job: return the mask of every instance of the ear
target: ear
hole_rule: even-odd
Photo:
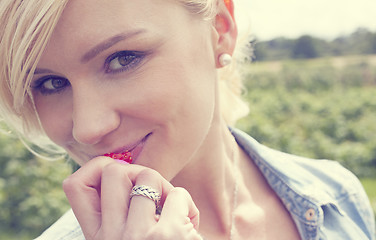
[[[232,0],[219,0],[218,5],[218,12],[215,18],[214,23],[214,29],[216,37],[215,40],[217,41],[214,43],[215,49],[216,65],[217,69],[223,67],[219,63],[219,56],[224,53],[231,55],[233,54],[235,47],[238,33],[236,23],[234,17],[234,11],[233,4]]]

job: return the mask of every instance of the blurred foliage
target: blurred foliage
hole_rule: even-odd
[[[315,58],[318,56],[318,52],[315,42],[314,38],[308,35],[305,35],[300,37],[294,42],[294,46],[292,50],[292,57],[295,58],[304,58],[308,59],[311,58]]]
[[[376,176],[376,66],[372,62],[375,58],[364,59],[360,58],[356,61],[352,58],[343,58],[341,59],[300,60],[280,62],[277,68],[274,62],[255,63],[251,65],[247,79],[245,83],[246,91],[245,97],[249,104],[250,114],[239,122],[238,126],[262,143],[271,147],[287,152],[314,158],[336,159],[360,177]],[[335,66],[340,60],[341,66]]]
[[[319,57],[338,56],[358,55],[363,54],[376,54],[376,34],[363,28],[360,28],[348,36],[341,36],[331,40],[326,40],[307,35],[302,36],[296,39],[292,39],[281,37],[266,41],[258,41],[255,39],[252,43],[254,46],[254,57],[255,61],[268,61],[288,59],[291,58],[296,59],[300,59],[302,58],[307,59]]]
[[[30,240],[30,236],[35,237],[41,233],[44,229],[58,219],[69,207],[69,206],[61,187],[62,180],[72,172],[71,167],[66,160],[47,161],[49,160],[39,158],[30,153],[18,139],[11,136],[0,134],[0,216],[0,239],[27,239],[26,235]],[[6,235],[13,236],[8,238]]]

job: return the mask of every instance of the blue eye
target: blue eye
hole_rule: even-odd
[[[53,93],[57,93],[65,89],[70,86],[70,82],[66,79],[61,77],[55,76],[47,76],[41,78],[37,80],[32,84],[32,88],[37,90],[44,95],[53,94]]]
[[[134,51],[122,51],[114,54],[107,58],[106,62],[105,63],[105,72],[108,73],[116,73],[125,71],[130,70],[133,68],[137,67],[139,63],[140,63],[144,56],[144,54],[140,52]]]

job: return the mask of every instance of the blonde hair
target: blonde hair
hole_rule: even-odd
[[[0,113],[3,119],[12,130],[15,130],[23,134],[40,131],[41,129],[29,89],[30,82],[34,71],[42,53],[63,10],[68,0],[51,1],[51,0],[26,1],[20,0],[2,0],[0,7],[0,85]]]
[[[14,131],[36,143],[36,136],[41,135],[45,135],[39,121],[29,88],[30,82],[34,71],[43,51],[46,46],[59,19],[68,1],[69,0],[40,0],[34,1],[30,0],[26,1],[20,0],[1,0],[0,9],[0,115],[5,123]],[[241,91],[241,84],[240,77],[237,75],[234,67],[230,67],[225,70],[220,70],[221,88],[221,103],[223,107],[222,113],[228,123],[232,124],[242,115],[247,111],[243,104],[239,99]],[[213,19],[216,13],[217,5],[219,0],[176,0],[187,8],[191,13],[202,15],[204,19]],[[240,111],[234,112],[234,106],[239,106]]]

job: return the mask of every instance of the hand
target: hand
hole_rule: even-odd
[[[156,239],[160,240],[175,239],[198,240],[202,239],[197,231],[199,223],[199,212],[188,192],[182,188],[175,188],[156,171],[137,165],[127,165],[121,164],[107,157],[97,157],[87,163],[64,181],[63,188],[87,240],[117,240],[128,239],[147,240]],[[130,199],[130,192],[134,185],[144,185],[149,186],[161,193],[161,203],[163,207],[160,217],[155,214],[156,208],[155,203],[146,197],[136,196]]]

